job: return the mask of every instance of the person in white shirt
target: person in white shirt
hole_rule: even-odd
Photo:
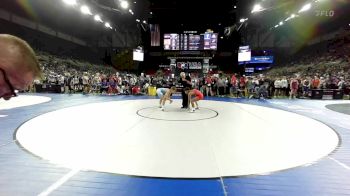
[[[340,77],[340,81],[338,82],[337,86],[339,90],[343,90],[345,85],[344,77]]]
[[[88,73],[86,72],[85,71],[82,77],[83,88],[83,92],[84,94],[89,93],[90,87],[89,82],[90,84]]]
[[[282,83],[281,80],[279,78],[275,78],[277,79],[274,81],[275,92],[274,90],[274,97],[277,97],[281,95],[281,91],[282,85],[281,87]]]
[[[288,82],[286,77],[284,76],[281,80],[282,95],[283,96],[287,96],[288,92],[287,94],[288,88]]]

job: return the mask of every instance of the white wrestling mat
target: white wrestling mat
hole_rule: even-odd
[[[18,130],[16,136],[19,143],[27,150],[34,154],[52,162],[71,168],[140,176],[175,178],[206,178],[226,176],[235,176],[268,173],[313,163],[326,156],[336,148],[339,142],[337,134],[329,127],[315,120],[296,114],[280,110],[257,106],[236,103],[212,101],[199,101],[200,110],[192,114],[181,108],[181,100],[175,100],[171,105],[167,104],[164,113],[158,107],[158,100],[152,100],[131,100],[96,103],[62,109],[39,116],[23,124]]]
[[[2,99],[0,99],[0,110],[12,109],[20,107],[28,106],[38,104],[47,102],[51,101],[51,98],[49,97],[41,96],[23,95],[19,95],[16,97],[14,97],[9,100],[6,101]]]

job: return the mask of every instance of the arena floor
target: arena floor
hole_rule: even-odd
[[[171,104],[167,104],[164,113],[158,107],[158,100],[151,97],[138,96],[100,96],[84,95],[28,94],[6,101],[0,100],[0,195],[168,195],[350,195],[350,117],[346,108],[350,107],[350,101],[290,100],[285,99],[265,100],[255,100],[224,98],[209,98],[199,102],[200,109],[193,113],[181,109],[181,100],[177,99]]]

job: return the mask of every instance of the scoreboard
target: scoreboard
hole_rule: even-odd
[[[164,34],[164,50],[217,50],[217,45],[218,35],[217,33],[205,32],[207,33],[199,34],[186,33],[180,34],[173,33],[169,34]]]

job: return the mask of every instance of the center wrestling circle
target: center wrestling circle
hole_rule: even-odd
[[[202,100],[199,104],[200,109],[191,114],[186,109],[180,109],[182,100],[176,100],[171,104],[166,104],[164,113],[157,106],[159,100],[149,99],[145,100],[129,100],[92,103],[65,108],[43,114],[32,119],[21,125],[14,136],[18,144],[27,151],[50,162],[70,168],[145,177],[180,178],[210,178],[264,174],[288,169],[316,162],[336,149],[340,141],[337,134],[328,126],[315,120],[293,113],[276,109],[247,104]],[[77,120],[77,116],[85,121]]]
[[[214,110],[207,108],[201,108],[197,110],[193,113],[189,113],[189,109],[182,109],[178,107],[172,106],[174,107],[168,107],[163,111],[158,107],[148,107],[140,109],[136,112],[139,116],[150,119],[168,121],[194,121],[205,120],[214,118],[218,116],[218,112]]]

